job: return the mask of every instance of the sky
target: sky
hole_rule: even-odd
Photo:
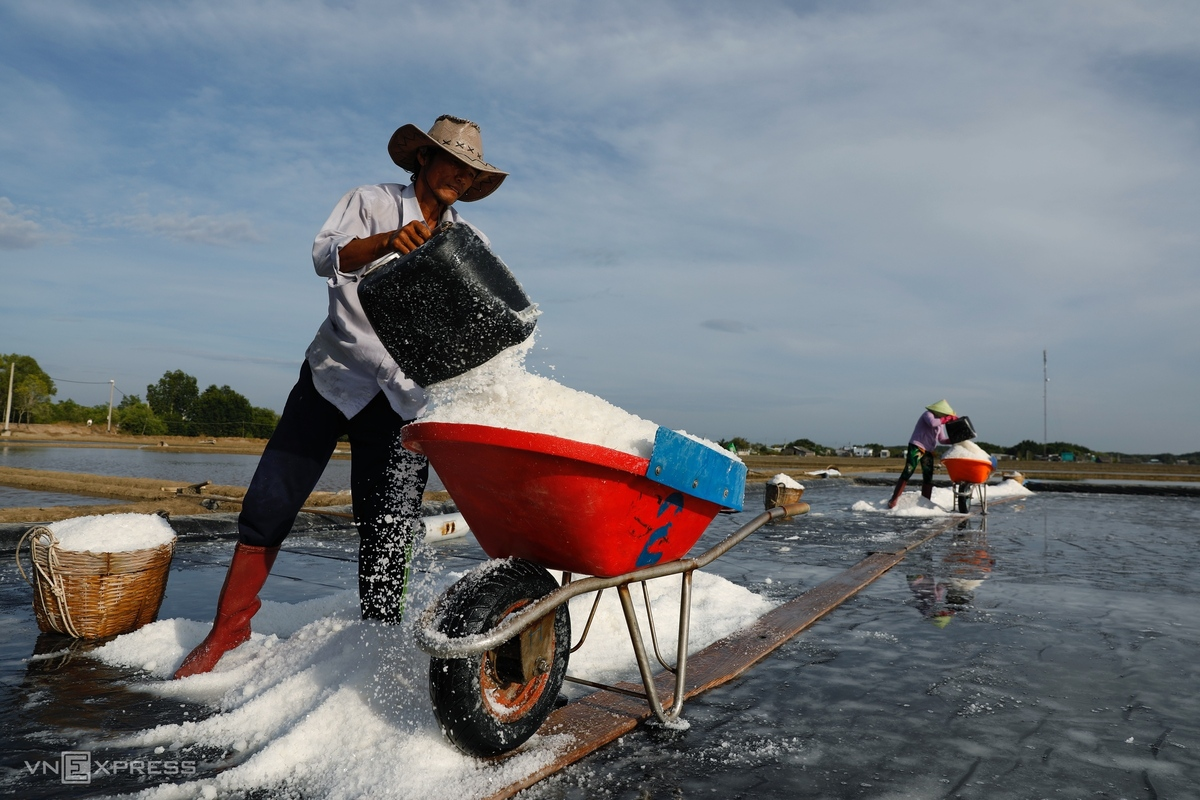
[[[279,411],[327,306],[323,281],[311,269],[311,242],[341,195],[359,184],[408,181],[385,152],[391,132],[409,121],[426,130],[442,112],[480,123],[487,160],[512,174],[497,193],[461,207],[543,310],[530,369],[659,424],[715,440],[738,436],[773,445],[804,437],[826,445],[904,443],[924,406],[945,397],[986,442],[1070,441],[1099,450],[1145,453],[1200,451],[1200,6],[1190,2],[663,2],[300,0],[93,3],[0,1],[0,353],[30,354],[57,383],[57,397],[90,405],[136,393],[175,369]]]

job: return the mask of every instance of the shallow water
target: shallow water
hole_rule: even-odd
[[[1005,503],[920,547],[886,575],[736,680],[688,702],[686,731],[665,731],[645,725],[521,795],[527,798],[767,797],[874,798],[1187,797],[1200,785],[1200,623],[1200,594],[1195,587],[1200,499],[1048,494]],[[0,574],[2,718],[6,721],[1,789],[25,797],[87,797],[101,788],[61,786],[53,775],[29,775],[23,762],[49,761],[81,740],[80,731],[131,731],[205,712],[122,689],[123,673],[82,657],[29,662],[32,651],[60,648],[62,639],[37,635],[26,588],[10,562]],[[812,481],[804,498],[814,508],[810,516],[770,525],[714,563],[709,570],[778,600],[790,599],[926,522],[848,511],[856,500],[879,500],[888,490],[840,481]],[[344,533],[292,535],[262,596],[292,602],[353,586],[355,539]],[[182,542],[160,616],[205,617],[223,577],[228,541]],[[461,570],[483,558],[476,544],[467,539],[438,545],[433,568]],[[744,514],[717,517],[702,544],[713,542],[762,508],[762,488],[752,487]],[[147,785],[129,777],[103,784],[106,793]]]
[[[182,452],[168,448],[145,447],[141,448],[24,446],[0,445],[0,466],[16,468],[81,473],[107,476],[152,478],[188,484],[206,481],[219,485],[248,486],[259,461],[258,455]],[[0,508],[9,507],[92,504],[106,501],[70,495],[51,496],[46,492],[41,499],[13,494],[19,490],[0,487]],[[350,460],[336,457],[330,461],[316,487],[318,491],[337,492],[350,489]],[[436,475],[431,473],[428,489],[439,490],[443,487]]]

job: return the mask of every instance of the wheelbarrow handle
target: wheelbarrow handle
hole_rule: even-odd
[[[465,637],[451,638],[435,630],[440,603],[435,602],[425,609],[415,625],[414,638],[421,651],[438,658],[460,658],[480,654],[496,648],[534,625],[546,614],[577,596],[603,589],[692,571],[706,566],[771,520],[803,515],[811,509],[808,503],[799,502],[773,508],[758,515],[713,547],[694,559],[682,559],[653,565],[612,577],[590,577],[571,581],[506,618],[486,633]]]

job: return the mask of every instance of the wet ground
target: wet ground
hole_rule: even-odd
[[[644,726],[521,795],[528,798],[795,798],[1145,798],[1196,797],[1200,781],[1200,592],[1195,585],[1200,499],[1046,493],[996,506],[986,518],[972,517],[914,552],[889,573],[737,680],[688,703],[686,732]],[[95,787],[65,785],[43,766],[86,739],[194,718],[206,710],[151,698],[122,688],[127,672],[99,665],[81,652],[41,659],[34,653],[62,652],[65,640],[37,632],[25,586],[10,559],[0,570],[0,716],[4,721],[0,791],[21,798],[97,796]],[[832,480],[808,482],[812,515],[770,526],[710,566],[710,570],[778,600],[790,599],[927,521],[849,511],[854,501],[879,499],[887,490]],[[355,541],[344,530],[294,533],[263,594],[266,599],[294,602],[353,585]],[[160,617],[206,618],[224,573],[230,541],[196,536],[180,543]],[[438,545],[435,569],[462,569],[483,557],[468,538]],[[761,487],[751,487],[746,515],[718,516],[702,545],[735,528],[762,504]],[[107,793],[146,787],[147,776],[122,775],[103,784]],[[149,754],[107,753],[113,759]]]

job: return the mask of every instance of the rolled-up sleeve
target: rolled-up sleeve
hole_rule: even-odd
[[[313,247],[313,260],[315,271],[322,277],[336,280],[340,278],[339,263],[340,250],[350,241],[357,238],[365,238],[375,233],[372,209],[374,199],[368,194],[370,187],[359,187],[346,194],[335,207],[315,239]]]

